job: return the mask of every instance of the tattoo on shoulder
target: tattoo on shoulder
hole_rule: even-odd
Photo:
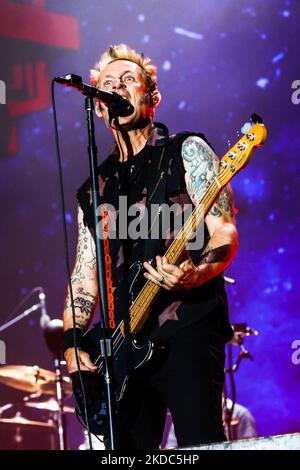
[[[218,171],[219,166],[219,162],[213,151],[206,142],[196,136],[190,136],[182,143],[182,156],[185,168],[188,174],[187,190],[190,195],[194,196],[197,200],[199,202],[211,184]]]

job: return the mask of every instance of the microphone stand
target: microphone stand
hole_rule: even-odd
[[[56,413],[56,418],[57,424],[56,422],[58,436],[59,450],[66,450],[67,448],[66,418],[64,411],[63,395],[62,380],[61,366],[61,362],[59,357],[54,357],[54,365],[56,377],[55,381],[56,387],[56,396],[58,405],[58,409]]]
[[[92,197],[93,215],[95,231],[95,239],[97,270],[97,274],[100,302],[99,301],[100,314],[101,336],[99,348],[103,362],[104,370],[104,380],[106,391],[108,416],[109,422],[109,442],[110,450],[115,450],[115,404],[112,381],[113,375],[112,348],[111,334],[108,328],[107,303],[107,294],[104,259],[104,251],[103,242],[100,236],[103,232],[102,221],[98,226],[99,215],[98,211],[99,203],[99,187],[97,175],[97,149],[95,141],[94,120],[94,103],[91,96],[85,97],[85,107],[87,115],[88,141],[88,150],[90,170]]]
[[[57,409],[55,412],[55,421],[58,439],[58,444],[59,450],[67,450],[67,434],[66,417],[64,409],[64,400],[63,379],[61,367],[62,361],[63,332],[63,321],[60,319],[53,319],[48,322],[44,329],[44,337],[47,345],[52,354],[55,373],[55,385]]]
[[[241,362],[245,358],[249,358],[247,359],[253,360],[254,358],[244,346],[243,341],[243,336],[241,335],[237,337],[237,345],[241,348],[237,360],[235,364],[233,364],[232,351],[233,347],[232,343],[228,343],[228,357],[229,367],[225,369],[225,373],[229,373],[229,379],[231,388],[232,400],[232,404],[229,410],[227,407],[227,393],[226,386],[224,383],[224,389],[225,411],[225,422],[227,430],[229,440],[233,439],[232,421],[232,417],[234,412],[234,408],[236,403],[236,391],[234,375],[237,372]]]
[[[61,371],[61,359],[60,357],[62,349],[62,345],[63,325],[61,320],[49,320],[48,324],[43,327],[45,338],[50,350],[54,353],[54,361],[55,377],[56,395],[58,407],[56,414],[56,424],[58,435],[59,450],[63,450],[67,449],[67,439],[65,418],[63,398],[64,398],[63,391],[63,379]],[[0,327],[0,333],[40,308],[43,313],[44,304],[41,300],[40,302],[27,309],[17,316]],[[14,406],[14,404],[8,404],[0,408],[0,416],[6,410]],[[40,287],[35,289],[36,290],[42,291]],[[28,397],[22,400],[27,402]]]
[[[40,308],[41,308],[41,304],[42,303],[34,304],[34,305],[28,309],[24,311],[20,314],[11,320],[2,325],[1,324],[0,331],[1,332],[5,330],[11,326],[24,318]]]
[[[224,383],[224,388],[225,420],[225,425],[227,430],[228,440],[232,440],[233,436],[232,429],[232,419],[235,405],[236,401],[236,391],[234,375],[234,369],[232,359],[232,345],[230,342],[228,345],[228,357],[229,367],[224,372],[229,374],[229,378],[231,389],[231,394],[232,404],[229,410],[227,403],[227,389]]]

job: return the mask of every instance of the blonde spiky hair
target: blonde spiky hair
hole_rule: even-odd
[[[94,69],[90,69],[90,79],[93,86],[98,86],[101,71],[105,68],[108,64],[117,60],[127,60],[135,63],[141,67],[144,76],[148,87],[149,87],[150,91],[154,91],[157,87],[157,68],[151,63],[151,59],[137,52],[126,44],[122,43],[117,45],[110,46],[109,49],[102,54],[99,61],[95,65]]]

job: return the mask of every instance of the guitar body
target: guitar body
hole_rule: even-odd
[[[140,343],[136,340],[125,340],[113,360],[113,382],[116,404],[116,412],[118,412],[120,405],[126,398],[127,386],[129,382],[137,374],[141,375],[147,371],[154,370],[164,359],[167,349],[164,345],[157,344],[151,341],[147,341]],[[82,344],[82,349],[89,353],[92,360],[100,365],[98,371],[94,373],[86,371],[81,372],[84,386],[87,405],[87,418],[89,423],[90,431],[95,434],[100,435],[105,434],[108,424],[107,420],[106,399],[106,385],[104,381],[104,370],[100,356],[99,358],[100,336],[100,325],[95,325],[84,337]],[[78,372],[71,374],[74,395],[77,403],[77,411],[86,426],[84,408],[84,402]]]

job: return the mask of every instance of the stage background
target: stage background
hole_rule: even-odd
[[[113,0],[54,0],[14,1],[0,0],[0,79],[6,82],[6,104],[0,104],[1,127],[0,132],[1,156],[0,166],[1,216],[1,324],[6,321],[17,304],[34,286],[43,286],[47,296],[48,313],[53,318],[61,316],[66,287],[63,241],[49,82],[51,77],[71,72],[89,79],[89,71],[99,56],[110,44],[124,42],[150,56],[158,67],[159,85],[163,98],[155,119],[166,123],[171,131],[192,130],[204,132],[220,156],[237,140],[237,132],[253,112],[262,115],[269,132],[267,143],[255,155],[248,167],[233,179],[240,244],[238,255],[226,274],[236,279],[236,284],[228,287],[232,323],[246,322],[259,332],[259,336],[247,338],[244,343],[254,357],[254,361],[244,360],[236,376],[237,400],[253,412],[259,436],[300,431],[299,388],[300,365],[292,363],[293,342],[299,338],[299,262],[300,106],[292,103],[292,81],[299,79],[299,36],[300,6],[298,1],[283,0],[249,1],[219,0],[150,0],[146,2]],[[70,248],[73,263],[76,238],[76,189],[88,174],[84,102],[80,93],[58,87],[56,92],[65,188]],[[50,369],[52,365],[39,324],[39,312],[0,335],[7,347],[7,364],[35,364]],[[99,120],[96,129],[100,161],[105,157],[112,144],[111,135]],[[74,449],[83,438],[72,415],[69,419],[70,445]],[[1,385],[0,406],[17,398],[20,394]],[[35,295],[18,312],[38,301]]]

